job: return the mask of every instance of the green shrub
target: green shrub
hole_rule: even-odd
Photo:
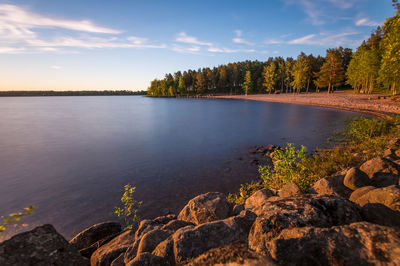
[[[342,144],[329,149],[316,149],[313,154],[307,155],[305,146],[297,150],[292,144],[288,144],[286,148],[274,150],[273,162],[273,166],[259,166],[259,173],[262,183],[250,183],[243,185],[240,190],[240,194],[230,194],[227,199],[237,203],[241,203],[253,193],[262,188],[266,187],[276,192],[285,184],[292,182],[298,185],[303,192],[308,189],[320,179],[331,175],[341,170],[378,156],[382,156],[384,151],[388,146],[389,141],[394,138],[400,138],[400,116],[394,116],[383,120],[374,118],[357,118],[350,121],[347,129],[342,132],[337,133],[333,140],[333,142]]]
[[[132,229],[140,220],[138,213],[139,209],[142,204],[142,202],[140,202],[136,201],[133,197],[133,195],[137,187],[133,187],[129,184],[128,184],[124,186],[124,192],[121,201],[124,205],[120,207],[115,207],[115,213],[116,215],[124,220],[126,227],[124,228],[128,229]]]

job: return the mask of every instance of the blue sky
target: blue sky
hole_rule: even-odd
[[[182,0],[156,1],[116,0],[110,1],[88,0],[52,0],[8,1],[0,0],[0,90],[81,90],[126,89],[131,90],[146,89],[152,79],[163,78],[165,73],[208,67],[244,60],[257,60],[264,61],[274,56],[295,57],[301,52],[324,55],[327,48],[341,46],[355,49],[379,25],[395,13],[390,0],[276,0],[254,1],[225,0],[201,1]]]

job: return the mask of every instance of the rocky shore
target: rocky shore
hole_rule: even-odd
[[[142,220],[136,230],[122,230],[121,225],[114,222],[107,222],[91,226],[77,235],[69,242],[55,230],[52,225],[44,225],[0,243],[0,265],[201,265],[390,265],[400,265],[400,140],[396,139],[391,142],[383,157],[376,157],[361,164],[321,179],[304,194],[294,183],[287,184],[277,194],[266,188],[258,191],[248,198],[244,205],[235,205],[227,201],[225,195],[217,192],[212,192],[200,195],[190,200],[178,215],[172,214],[149,220]]]

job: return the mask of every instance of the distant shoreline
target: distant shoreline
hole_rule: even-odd
[[[137,91],[119,90],[113,91],[115,90],[105,90],[103,91],[0,91],[0,97],[29,97],[52,96],[123,96],[142,95],[146,95],[146,91]]]
[[[389,115],[396,115],[400,114],[400,103],[392,100],[388,96],[377,94],[355,94],[347,92],[336,92],[332,94],[322,93],[294,94],[271,94],[241,95],[239,95],[206,96],[206,98],[231,99],[251,100],[255,101],[274,102],[295,104],[302,105],[322,107],[367,114],[379,117],[385,117]]]

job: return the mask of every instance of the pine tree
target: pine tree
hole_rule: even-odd
[[[275,63],[271,62],[270,64],[264,66],[263,81],[262,86],[265,88],[266,92],[271,93],[274,89],[277,77],[276,71],[276,67]]]
[[[243,87],[245,91],[245,93],[246,97],[248,93],[251,93],[253,86],[252,80],[251,77],[251,73],[250,71],[246,71],[244,83],[243,82]]]
[[[339,51],[336,49],[328,49],[327,52],[325,61],[321,68],[321,69],[317,75],[317,79],[315,83],[318,88],[328,88],[328,93],[334,92],[334,89],[340,87],[343,83],[345,79],[344,69],[343,65],[343,61]]]
[[[380,79],[385,86],[391,88],[393,95],[395,95],[400,84],[400,15],[398,14],[393,17],[386,20],[383,27],[384,36],[381,41],[380,46],[382,53],[381,67],[379,73]]]

